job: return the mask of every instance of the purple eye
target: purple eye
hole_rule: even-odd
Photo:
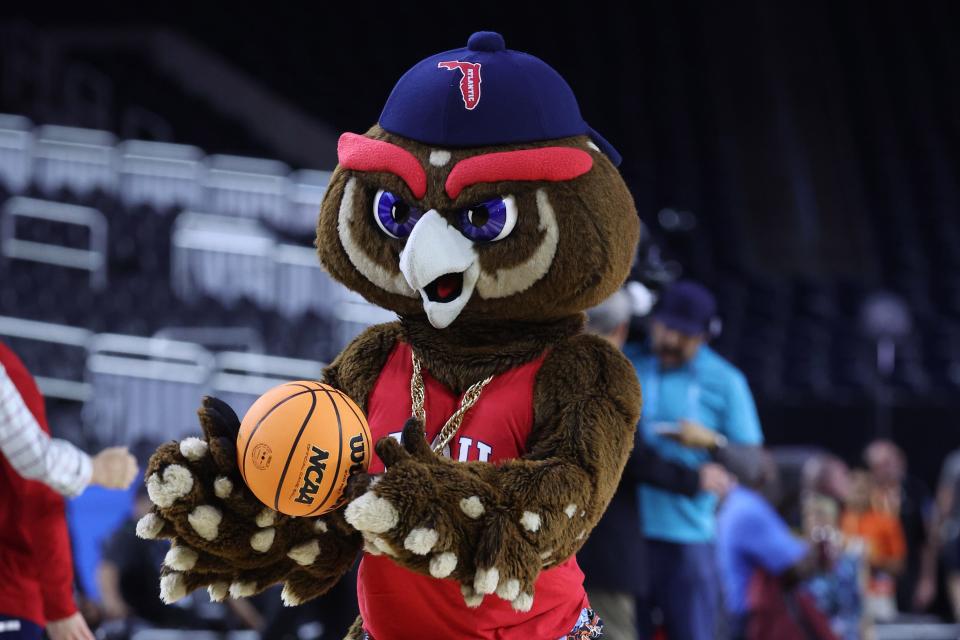
[[[477,242],[495,242],[507,237],[513,230],[517,217],[517,210],[513,195],[502,198],[496,198],[473,205],[460,211],[458,222],[461,233],[468,238]]]
[[[408,204],[394,194],[381,189],[376,194],[373,201],[373,207],[374,219],[382,231],[391,237],[401,239],[410,235],[415,224],[422,214],[421,210]]]

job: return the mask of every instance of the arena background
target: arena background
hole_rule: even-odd
[[[312,226],[340,132],[361,132],[373,124],[394,81],[416,60],[442,49],[460,47],[477,28],[501,31],[509,47],[534,53],[559,70],[574,88],[585,116],[624,155],[623,172],[648,233],[634,277],[653,289],[683,274],[706,282],[718,295],[724,328],[714,346],[747,373],[769,444],[830,449],[853,463],[874,434],[889,435],[906,450],[912,473],[933,487],[943,457],[960,443],[960,42],[960,5],[953,3],[752,2],[703,4],[686,0],[617,6],[600,3],[297,4],[100,6],[7,3],[0,14],[0,112],[18,117],[0,117],[0,336],[20,352],[47,392],[54,431],[91,449],[113,442],[140,443],[191,432],[197,399],[213,391],[242,409],[273,380],[312,376],[364,325],[388,317],[332,284],[311,258]],[[180,147],[142,145],[135,140],[175,143]]]

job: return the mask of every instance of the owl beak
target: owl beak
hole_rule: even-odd
[[[473,243],[452,226],[435,210],[430,210],[417,221],[400,255],[400,270],[410,287],[420,293],[425,311],[432,326],[439,329],[446,328],[458,317],[473,293],[479,274],[479,265]]]

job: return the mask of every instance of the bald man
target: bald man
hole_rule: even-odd
[[[701,491],[726,493],[733,479],[718,463],[706,463],[698,469],[665,460],[644,443],[638,432],[635,438],[635,445],[624,471],[619,488],[603,517],[577,556],[578,562],[585,574],[585,582],[592,606],[603,616],[605,634],[613,638],[628,640],[640,638],[636,615],[636,601],[646,595],[648,588],[646,550],[641,528],[641,517],[637,503],[637,492],[641,484],[649,484],[665,490],[691,496]],[[626,293],[620,290],[598,306],[588,310],[587,331],[603,337],[620,350],[627,339],[632,306]]]

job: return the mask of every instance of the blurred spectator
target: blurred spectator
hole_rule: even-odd
[[[783,639],[816,622],[806,620],[806,616],[817,617],[815,611],[804,611],[792,589],[801,575],[806,575],[812,567],[809,545],[795,536],[774,508],[779,500],[779,479],[777,467],[771,455],[765,452],[760,455],[760,463],[754,477],[739,476],[740,484],[723,497],[717,518],[716,555],[731,635],[735,639],[771,637],[771,625],[777,625],[777,637]],[[822,637],[831,637],[825,618],[820,614],[819,621],[827,631]],[[779,602],[785,605],[789,600],[793,606],[769,607],[768,603]],[[802,621],[791,616],[805,616]]]
[[[834,501],[834,505],[839,511],[849,498],[851,490],[851,481],[849,469],[842,460],[832,454],[821,454],[812,457],[804,464],[802,472],[802,490],[805,495],[819,496]]]
[[[22,478],[42,482],[59,494],[71,497],[79,494],[90,484],[119,489],[127,488],[137,475],[137,462],[125,447],[110,447],[92,457],[65,440],[50,437],[30,410],[4,366],[0,362],[0,447],[6,460]]]
[[[872,620],[866,614],[864,605],[868,571],[863,547],[859,540],[846,540],[839,528],[841,509],[836,497],[810,490],[805,492],[803,500],[803,525],[804,535],[814,550],[814,563],[821,569],[805,580],[804,587],[814,598],[818,609],[829,617],[831,629],[837,637],[843,640],[858,640],[871,637]],[[833,458],[831,463],[821,467],[835,474],[840,474],[839,460]]]
[[[712,294],[700,284],[682,280],[665,290],[653,314],[650,343],[631,355],[643,388],[644,404],[640,427],[644,441],[665,458],[697,469],[711,459],[707,449],[684,446],[684,431],[691,432],[689,423],[697,433],[710,435],[714,446],[730,443],[753,446],[762,444],[762,435],[752,395],[742,373],[707,346],[716,316],[716,303]],[[718,620],[719,593],[713,548],[716,497],[704,492],[690,498],[649,486],[642,486],[640,500],[643,529],[650,551],[650,591],[638,611],[644,624],[655,610],[661,611],[668,636],[693,640],[714,638]]]
[[[104,545],[102,558],[97,570],[97,581],[101,596],[105,617],[113,621],[134,617],[153,626],[174,627],[195,623],[194,618],[183,608],[165,606],[159,598],[160,569],[167,547],[164,542],[140,539],[135,532],[135,523],[150,510],[150,500],[142,489],[137,494],[132,515],[107,541]]]
[[[700,491],[725,492],[732,479],[719,465],[709,462],[697,469],[663,459],[640,438],[638,430],[634,448],[624,470],[620,485],[607,510],[578,555],[578,562],[586,576],[585,581],[591,603],[604,619],[604,630],[609,637],[627,640],[637,637],[636,600],[647,595],[647,558],[636,497],[638,484],[646,483],[691,497]],[[630,300],[625,292],[619,291],[589,312],[586,330],[605,338],[618,349],[622,349],[628,332],[631,313]]]
[[[931,503],[929,491],[923,482],[909,475],[903,451],[891,441],[880,439],[869,443],[864,452],[864,460],[870,471],[873,488],[874,507],[892,514],[899,519],[905,537],[907,552],[905,564],[896,584],[898,606],[901,610],[910,611],[918,607],[925,608],[930,598],[928,593],[918,593],[918,586],[927,587],[935,578],[935,566],[923,561],[924,549],[928,548],[928,525]]]
[[[0,342],[0,429],[4,446],[0,467],[0,537],[0,621],[6,637],[39,638],[44,627],[51,640],[92,640],[93,636],[74,603],[72,558],[64,511],[64,501],[49,486],[68,494],[81,491],[89,481],[94,467],[85,453],[50,439],[43,399],[33,378],[19,359],[9,348]],[[111,454],[108,474],[97,478],[109,482],[131,480],[125,453]],[[46,486],[27,477],[43,480],[50,485]]]
[[[936,594],[936,569],[938,561],[942,562],[947,597],[954,620],[960,621],[960,492],[960,448],[949,454],[943,463],[938,481],[934,514],[931,519],[930,538],[923,560],[924,569],[917,591],[917,602],[921,606],[932,601]]]
[[[895,579],[902,572],[906,555],[905,541],[900,521],[890,512],[876,508],[873,499],[874,490],[870,474],[864,471],[855,471],[851,476],[851,489],[841,521],[841,531],[848,540],[860,539],[863,543],[870,568],[870,574],[867,588],[868,604],[873,618],[879,621],[888,621],[894,619],[897,612]]]
[[[948,597],[955,620],[960,621],[960,448],[952,453],[944,463],[938,488],[938,510],[944,514],[943,526],[939,529],[943,538],[944,560]]]

